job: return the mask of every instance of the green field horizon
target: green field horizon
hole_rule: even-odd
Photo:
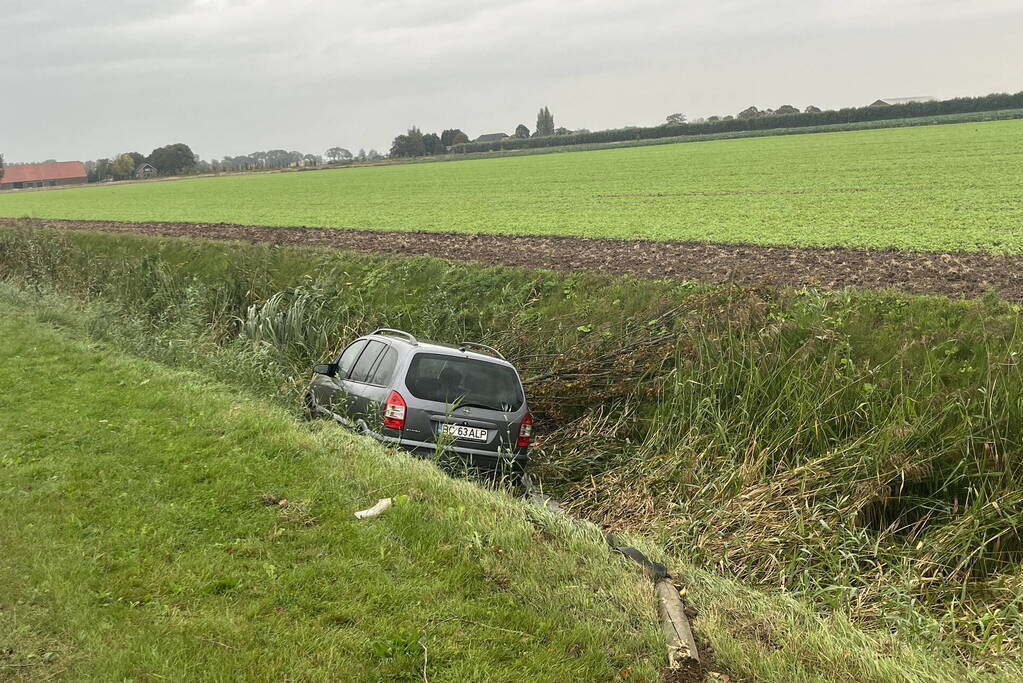
[[[1023,252],[1023,206],[1018,193],[1023,180],[1023,120],[1002,121],[712,141],[607,150],[296,173],[231,176],[0,194],[0,216],[90,220],[212,222],[263,225],[470,233],[526,234],[791,245],[1009,252]]]

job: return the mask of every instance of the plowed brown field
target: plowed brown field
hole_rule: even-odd
[[[81,221],[41,219],[0,219],[2,225],[113,232],[320,247],[399,255],[425,255],[456,260],[567,271],[595,271],[651,278],[795,287],[896,289],[912,293],[975,297],[991,289],[1004,299],[1023,302],[1023,256],[992,255],[978,252],[922,252],[837,248],[769,247],[753,245],[566,237],[355,230],[297,227],[274,227],[200,223]]]

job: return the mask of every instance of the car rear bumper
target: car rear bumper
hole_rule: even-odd
[[[476,468],[489,470],[510,469],[521,471],[525,469],[529,457],[525,452],[511,453],[500,453],[492,451],[468,448],[463,446],[451,445],[444,450],[444,454],[448,456],[454,456],[465,461],[469,465]],[[436,444],[431,442],[421,442],[408,439],[377,434],[372,435],[382,442],[393,444],[418,455],[431,456],[436,453]]]
[[[515,472],[524,472],[528,461],[528,455],[525,449],[510,453],[500,453],[492,451],[468,448],[456,445],[449,445],[443,453],[463,459],[469,466],[483,470],[501,471],[509,469]],[[314,403],[312,407],[318,412],[333,419],[341,424],[358,432],[369,436],[383,443],[394,445],[422,456],[433,456],[436,452],[436,444],[432,442],[423,442],[379,433],[367,428],[364,423],[356,424]]]

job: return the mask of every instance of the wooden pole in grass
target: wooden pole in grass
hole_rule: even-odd
[[[666,579],[660,579],[655,586],[655,592],[657,597],[662,623],[662,630],[667,640],[669,666],[673,669],[678,668],[686,659],[699,663],[699,655],[688,618],[685,614],[680,594],[674,585]]]

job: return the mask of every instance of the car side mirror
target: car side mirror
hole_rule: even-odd
[[[316,364],[313,369],[314,373],[334,377],[337,372],[337,365],[333,364]]]

